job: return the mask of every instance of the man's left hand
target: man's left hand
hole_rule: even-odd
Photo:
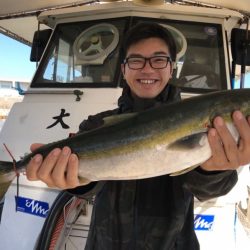
[[[212,153],[212,157],[202,164],[201,167],[203,170],[210,171],[233,170],[250,163],[250,116],[246,119],[240,111],[235,111],[232,116],[233,121],[235,126],[238,131],[240,137],[238,142],[236,142],[226,125],[224,121],[221,117],[216,117],[213,122],[214,128],[209,129],[208,134],[208,138],[210,145]]]

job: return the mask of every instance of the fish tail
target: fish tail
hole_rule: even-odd
[[[16,165],[12,162],[2,161],[0,161],[0,201],[1,201],[15,177],[16,176],[16,172],[14,171],[13,166]]]

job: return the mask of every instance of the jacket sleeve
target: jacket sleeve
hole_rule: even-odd
[[[87,185],[81,186],[71,189],[65,190],[68,192],[73,195],[89,200],[91,200],[93,196],[95,196],[103,187],[105,183],[104,181],[99,181],[101,182],[92,182]]]
[[[203,201],[225,195],[234,187],[237,182],[238,178],[237,171],[235,170],[221,171],[215,171],[211,172],[205,171],[200,168],[194,170],[187,173],[182,176],[184,188],[191,192],[198,200]]]

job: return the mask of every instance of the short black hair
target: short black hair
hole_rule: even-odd
[[[131,28],[127,33],[124,39],[123,40],[123,44],[122,44],[120,54],[122,61],[124,60],[127,54],[127,52],[131,45],[135,44],[144,39],[151,38],[159,38],[163,40],[166,44],[168,47],[169,51],[172,61],[176,61],[176,44],[172,35],[169,30],[163,26],[155,22],[140,22]]]

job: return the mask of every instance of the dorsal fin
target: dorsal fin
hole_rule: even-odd
[[[137,113],[128,113],[126,114],[122,114],[110,116],[104,118],[103,121],[104,119],[104,125],[102,126],[110,126],[116,124],[133,117],[137,115]]]

